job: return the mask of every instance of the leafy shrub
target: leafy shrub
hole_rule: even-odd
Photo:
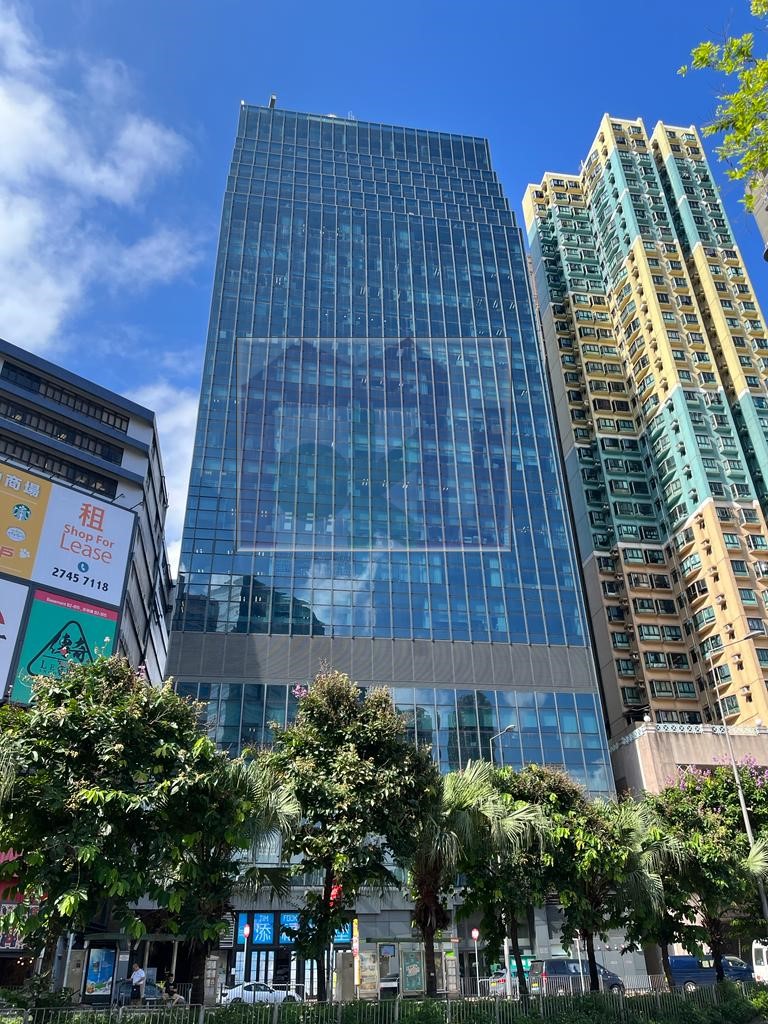
[[[47,976],[33,976],[27,980],[21,989],[0,989],[0,1000],[2,1004],[24,1009],[36,1007],[71,1007],[74,994],[73,990],[66,988],[54,991],[49,988]]]
[[[768,1017],[768,988],[762,987],[754,987],[749,994],[749,999],[754,1009],[763,1015]]]
[[[445,1004],[438,1000],[421,1000],[417,1001],[405,1000],[401,1003],[400,1014],[400,1020],[406,1024],[446,1024],[446,1013]],[[469,1017],[462,1014],[462,1020],[470,1021]]]
[[[269,1024],[273,1010],[273,1006],[265,1003],[257,1003],[251,1004],[239,1003],[217,1008],[206,1011],[206,1024]],[[281,1024],[293,1024],[296,1019],[290,1014],[289,1007],[292,1008],[298,1004],[284,1004],[280,1009],[280,1018]]]

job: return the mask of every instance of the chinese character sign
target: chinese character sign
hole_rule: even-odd
[[[31,687],[36,676],[60,676],[70,664],[89,664],[99,654],[110,655],[113,650],[118,616],[116,611],[41,590],[36,590],[26,628],[24,632],[12,695],[14,702],[29,702]]]
[[[32,579],[34,563],[51,492],[54,486],[51,482],[28,472],[18,470],[0,462],[0,572],[23,579]]]
[[[85,596],[113,607],[120,606],[125,575],[130,556],[135,516],[129,511],[94,497],[8,466],[0,462],[0,572],[50,586],[74,595]]]
[[[254,913],[253,920],[252,941],[254,945],[264,944],[271,945],[274,940],[274,915],[271,913]]]
[[[121,603],[124,579],[131,552],[134,518],[133,513],[75,491],[56,486],[51,496],[41,537],[33,577],[36,581],[113,606]]]

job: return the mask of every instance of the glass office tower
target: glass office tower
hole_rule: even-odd
[[[210,702],[211,726],[221,744],[233,747],[269,741],[269,722],[284,722],[294,711],[293,689],[328,663],[365,685],[388,684],[418,739],[429,742],[445,771],[485,755],[515,766],[534,761],[560,764],[598,793],[611,790],[601,710],[519,230],[492,168],[488,144],[482,139],[243,105],[225,197],[180,571],[179,595],[169,665],[180,691]]]

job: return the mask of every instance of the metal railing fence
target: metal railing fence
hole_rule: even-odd
[[[657,986],[657,979],[645,977],[648,987],[644,989],[627,987],[625,996],[609,993],[553,995],[513,999],[476,997],[432,1000],[398,999],[319,1004],[310,1002],[237,1004],[233,1006],[128,1007],[98,1006],[64,1008],[0,1009],[0,1024],[512,1024],[516,1021],[545,1020],[564,1021],[589,1005],[598,1004],[621,1024],[641,1024],[662,1018],[672,1024],[689,1020],[691,1006],[703,1009],[715,1006],[726,997],[718,986],[706,986],[689,993],[678,990],[668,992]],[[747,995],[749,990],[741,985],[742,992]]]
[[[641,1024],[662,1018],[672,1023],[690,1020],[690,1007],[704,1009],[718,1005],[725,996],[718,985],[703,986],[691,992],[665,990],[657,984],[657,979],[645,977],[647,988],[627,986],[626,996],[604,992],[585,994],[538,995],[513,999],[479,996],[429,1000],[403,998],[347,1002],[286,1002],[247,1004],[225,1007],[109,1007],[40,1008],[33,1010],[0,1009],[0,1024],[411,1024],[512,1024],[534,1016],[539,1020],[565,1021],[589,1005],[598,1004],[621,1024]],[[749,994],[748,989],[741,986],[742,993]]]

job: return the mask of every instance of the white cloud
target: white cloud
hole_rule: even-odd
[[[155,284],[172,280],[194,267],[199,259],[199,255],[186,236],[180,236],[178,232],[161,227],[151,234],[144,237],[132,245],[122,247],[115,252],[110,269],[114,282],[122,288],[126,286],[140,288],[150,283]]]
[[[42,62],[42,56],[33,52],[28,35],[23,28],[16,13],[11,9],[4,15],[0,17],[0,60],[13,72],[29,73],[37,70]]]
[[[172,572],[177,572],[184,515],[191,463],[198,404],[198,392],[189,388],[179,389],[166,380],[160,380],[132,392],[127,396],[132,400],[154,411],[157,415],[159,438],[169,500],[169,507],[166,522],[166,535]]]
[[[121,287],[138,289],[165,282],[188,271],[197,261],[196,241],[188,231],[161,224],[137,239],[141,226],[137,205],[145,200],[158,177],[178,167],[188,147],[178,133],[135,110],[128,71],[118,62],[93,60],[45,50],[8,0],[0,0],[0,293],[0,336],[30,349],[51,352],[66,320],[81,309],[96,288],[113,285],[121,274]],[[119,229],[106,229],[118,209],[121,213]]]

